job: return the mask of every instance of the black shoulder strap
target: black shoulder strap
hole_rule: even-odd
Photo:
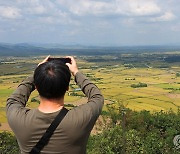
[[[48,142],[53,133],[62,120],[64,118],[68,111],[67,109],[63,107],[62,109],[53,121],[49,127],[46,131],[44,135],[43,135],[39,141],[33,148],[30,153],[31,154],[39,154],[40,152],[43,148]]]

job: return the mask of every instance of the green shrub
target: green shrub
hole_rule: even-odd
[[[118,110],[120,111],[114,110],[113,114],[113,109],[112,107],[109,114],[106,113],[111,120],[111,123],[106,126],[104,131],[100,134],[96,135],[90,137],[88,144],[88,154],[111,154],[126,153],[135,154],[139,153],[150,154],[180,154],[180,150],[175,148],[173,143],[173,139],[176,135],[180,135],[180,110],[178,110],[178,113],[175,113],[170,110],[169,112],[157,112],[152,114],[148,111],[144,111],[138,112],[130,110],[129,109],[125,110],[125,130],[122,126],[122,109]]]
[[[103,133],[96,135],[90,137],[89,140],[87,147],[87,153],[90,154],[121,154],[122,152],[123,144],[122,133],[122,129],[119,126],[103,131]]]
[[[36,102],[40,104],[40,101],[34,97],[31,99],[31,102]]]
[[[180,77],[180,73],[178,73],[180,72],[176,73],[176,77]]]
[[[21,153],[19,151],[19,149],[15,136],[14,137],[11,133],[7,132],[1,132],[0,135],[0,154],[17,154]]]
[[[139,82],[138,84],[132,84],[131,87],[134,88],[147,87],[147,85],[148,84],[144,83]]]
[[[75,107],[75,105],[71,104],[64,104],[65,107]]]

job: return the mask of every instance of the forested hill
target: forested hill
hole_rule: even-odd
[[[40,45],[36,44],[36,45],[24,43],[20,44],[12,44],[0,43],[0,56],[26,56],[39,55],[54,54],[69,55],[99,55],[108,54],[127,53],[132,53],[151,52],[159,52],[176,51],[180,51],[180,46],[131,46],[113,47],[109,47],[91,46],[71,45],[68,46],[64,45],[58,45],[42,44]]]

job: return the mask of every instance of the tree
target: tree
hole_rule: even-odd
[[[19,149],[15,136],[14,137],[11,133],[7,132],[1,132],[0,135],[0,154],[17,154],[21,153],[19,151]]]

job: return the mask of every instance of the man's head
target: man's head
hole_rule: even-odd
[[[71,76],[71,74],[69,68],[63,63],[59,61],[53,60],[55,61],[48,61],[42,64],[37,67],[34,73],[34,83],[38,91],[40,96],[47,99],[58,99],[64,97],[65,93],[68,89]]]

